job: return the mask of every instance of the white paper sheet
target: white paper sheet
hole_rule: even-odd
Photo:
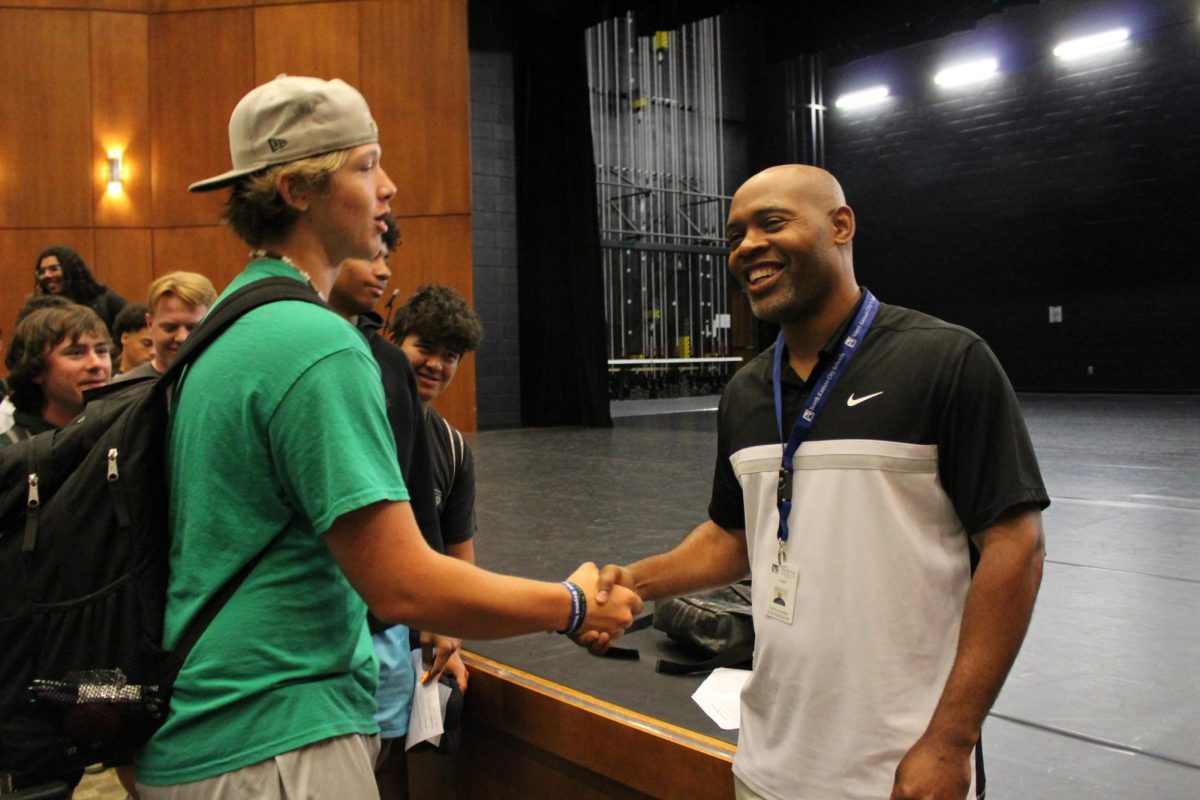
[[[740,728],[740,694],[746,682],[752,673],[748,670],[720,668],[714,670],[691,697],[709,717],[723,730],[734,730]]]
[[[405,743],[406,751],[419,743],[427,741],[436,746],[444,732],[443,720],[451,689],[439,682],[432,682],[422,685],[418,682],[415,686],[410,712],[409,725]],[[420,676],[424,671],[421,649],[414,649],[411,654],[415,676]]]

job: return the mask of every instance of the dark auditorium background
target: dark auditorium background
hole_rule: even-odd
[[[464,429],[571,423],[606,424],[603,345],[598,336],[588,226],[549,218],[554,206],[587,199],[587,184],[544,165],[538,136],[587,136],[577,106],[546,100],[546,90],[572,95],[584,25],[631,9],[651,32],[721,12],[727,190],[764,165],[819,156],[844,185],[859,222],[855,257],[860,280],[887,301],[916,307],[975,329],[991,343],[1018,390],[1054,392],[1197,392],[1199,344],[1200,252],[1200,7],[1192,0],[901,2],[550,2],[546,0],[361,0],[306,2],[230,0],[0,0],[0,75],[5,76],[0,140],[0,324],[10,336],[12,319],[32,285],[33,256],[45,246],[61,242],[79,250],[101,280],[135,301],[153,277],[176,268],[205,272],[220,287],[242,267],[245,251],[217,222],[221,197],[188,195],[188,182],[226,168],[228,111],[247,89],[282,72],[344,78],[364,92],[381,126],[385,166],[400,189],[394,204],[404,234],[393,285],[403,293],[431,280],[452,285],[476,303],[488,332],[482,349],[465,362],[442,407]],[[1079,26],[1102,27],[1111,20],[1130,25],[1134,33],[1120,53],[1089,65],[1066,67],[1050,55],[1051,46]],[[970,93],[942,94],[930,80],[939,63],[987,47],[1000,53],[1003,78]],[[876,108],[849,113],[831,106],[841,92],[870,82],[888,82],[893,96]],[[827,111],[819,142],[808,133],[806,114],[814,75]],[[122,150],[127,174],[122,195],[105,192],[107,153]],[[734,336],[749,354],[767,335],[736,313],[742,327]],[[1049,308],[1061,306],[1062,322],[1050,322]]]

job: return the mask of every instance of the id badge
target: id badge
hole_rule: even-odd
[[[768,618],[777,620],[789,625],[793,623],[794,605],[797,591],[799,574],[798,569],[794,566],[785,562],[772,564],[769,583],[771,593],[766,612]]]

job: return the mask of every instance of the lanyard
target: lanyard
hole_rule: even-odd
[[[791,490],[794,455],[810,432],[834,387],[849,366],[858,345],[868,332],[879,309],[879,302],[869,290],[864,290],[865,297],[846,336],[839,344],[834,356],[819,377],[802,411],[796,418],[789,437],[784,438],[782,391],[782,364],[787,350],[782,331],[778,335],[774,351],[773,382],[775,410],[780,440],[783,445],[783,454],[777,489],[777,505],[779,513],[779,560],[783,561],[785,548],[789,535],[788,522],[791,506]]]

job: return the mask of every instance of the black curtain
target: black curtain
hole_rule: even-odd
[[[640,27],[670,27],[719,12],[724,0],[663,0],[623,2],[619,0],[512,0],[514,71],[515,136],[517,160],[518,266],[521,414],[524,426],[582,425],[593,427],[611,427],[608,401],[607,336],[603,300],[603,283],[585,46],[585,28],[633,8],[638,9]]]
[[[517,166],[518,266],[521,414],[524,426],[581,425],[595,427],[612,426],[608,405],[606,332],[603,302],[603,282],[584,42],[586,14],[567,13],[571,3],[534,0],[515,3],[518,13],[515,33],[514,62],[515,138]]]
[[[471,0],[481,26],[511,20],[514,58],[515,139],[517,162],[518,266],[521,415],[524,426],[583,425],[593,427],[611,427],[607,383],[607,340],[584,34],[588,26],[633,9],[640,34],[670,28],[735,7],[754,9],[763,19],[763,46],[780,58],[802,52],[831,51],[840,63],[876,51],[971,27],[981,18],[1009,6],[1037,0],[843,0],[837,3],[799,3],[789,0]],[[472,30],[472,40],[495,38],[501,31]]]

